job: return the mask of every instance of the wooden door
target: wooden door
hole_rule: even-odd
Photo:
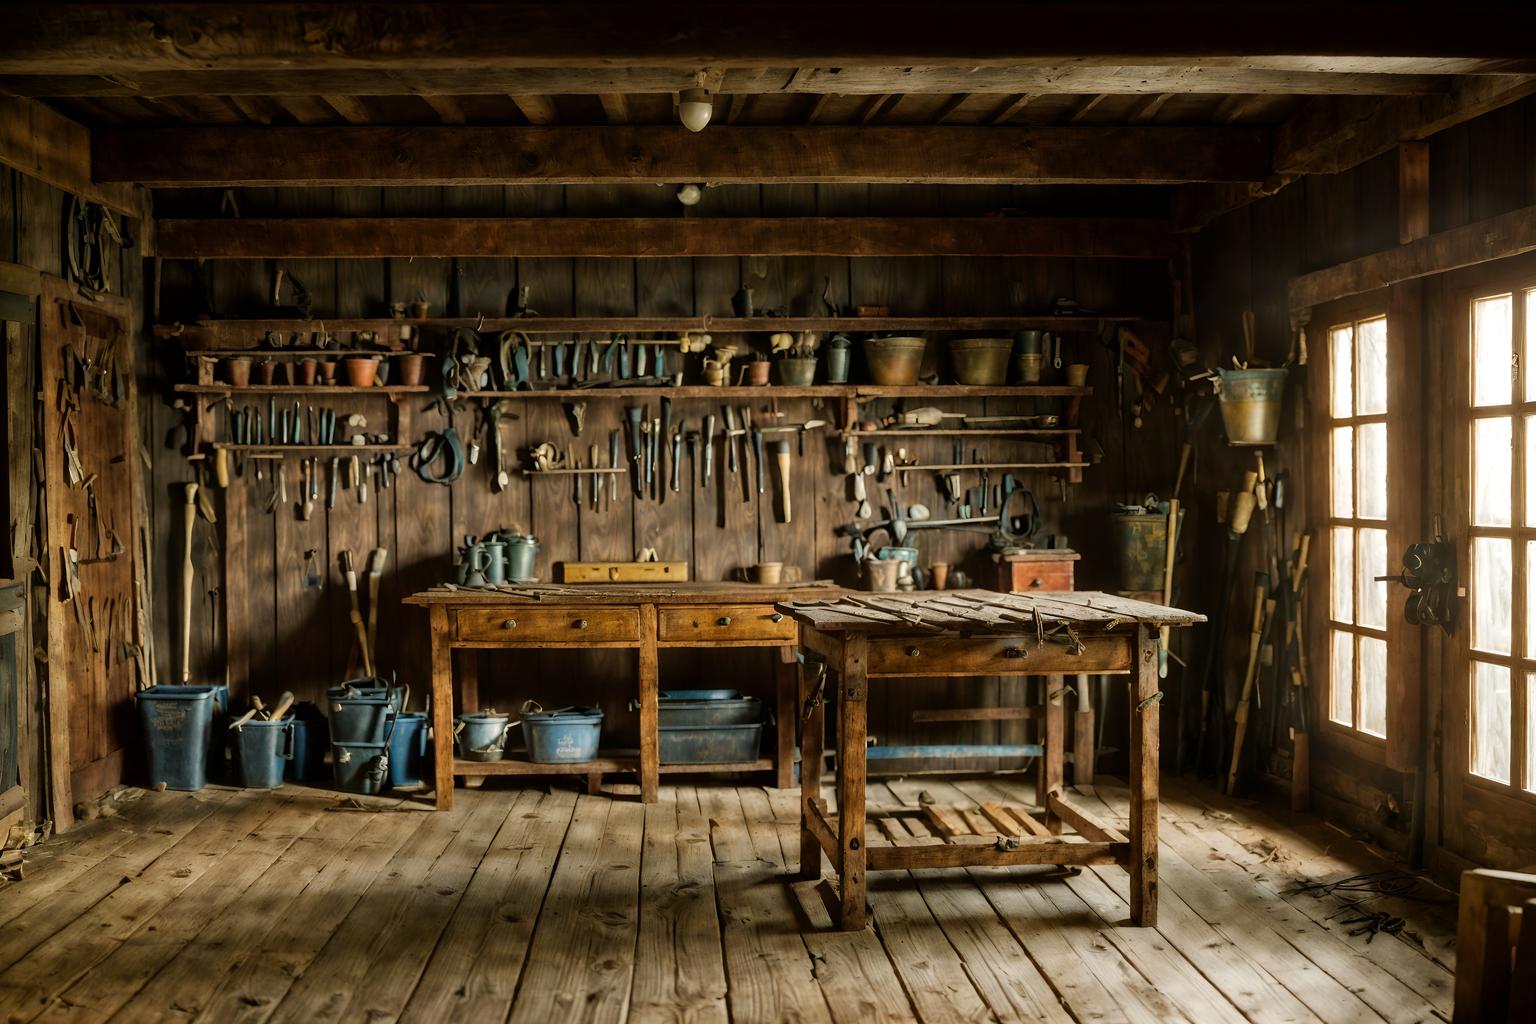
[[[47,692],[49,759],[54,820],[60,829],[71,823],[74,802],[91,799],[122,780],[126,751],[138,749],[134,696],[141,682],[148,685],[144,556],[139,482],[140,442],[134,390],[132,307],[126,300],[111,297],[91,302],[79,296],[63,281],[45,277],[40,315],[40,357],[46,521],[47,609]]]
[[[1442,738],[1444,785],[1443,842],[1451,852],[1474,861],[1502,866],[1529,863],[1529,850],[1536,845],[1536,375],[1527,370],[1536,354],[1536,261],[1514,259],[1458,275],[1444,294],[1451,349],[1445,391],[1446,533],[1456,542],[1462,594],[1455,637],[1444,645]]]

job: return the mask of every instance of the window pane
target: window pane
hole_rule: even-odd
[[[1387,322],[1384,316],[1359,323],[1356,336],[1357,354],[1356,415],[1381,414],[1387,412]]]
[[[1511,402],[1512,358],[1511,321],[1512,299],[1509,294],[1479,300],[1473,303],[1473,406],[1505,404]]]
[[[1387,532],[1380,529],[1359,529],[1358,534],[1358,625],[1385,630],[1386,624],[1388,582],[1378,582],[1375,577],[1387,574]]]
[[[1360,706],[1359,730],[1383,738],[1386,734],[1386,668],[1387,649],[1385,640],[1361,635],[1358,639]]]
[[[1354,515],[1353,488],[1353,427],[1339,427],[1332,431],[1331,506],[1334,517],[1349,518]]]
[[[1533,744],[1536,744],[1536,674],[1527,673],[1526,678],[1526,713],[1525,736],[1526,764],[1524,788],[1530,791],[1536,791],[1536,756],[1533,756]]]
[[[1360,425],[1357,432],[1358,451],[1356,455],[1357,471],[1357,517],[1369,519],[1387,519],[1387,484],[1386,425],[1382,423]]]
[[[1504,538],[1476,537],[1473,542],[1472,644],[1475,649],[1500,654],[1511,654],[1512,605],[1512,558],[1511,541]]]
[[[1525,292],[1525,320],[1526,340],[1525,351],[1529,359],[1529,354],[1536,350],[1536,289],[1532,289]],[[1536,380],[1522,368],[1522,374],[1525,378],[1524,382],[1525,400],[1530,401],[1536,401]]]
[[[1332,532],[1331,599],[1332,619],[1344,623],[1353,623],[1354,535],[1353,529],[1348,527],[1334,527]]]
[[[1333,631],[1331,637],[1330,698],[1330,720],[1346,726],[1353,726],[1353,708],[1352,704],[1354,635],[1340,631]]]
[[[1536,542],[1526,542],[1526,611],[1525,615],[1526,627],[1525,657],[1536,659]]]
[[[1345,418],[1353,415],[1353,389],[1352,370],[1353,366],[1352,343],[1353,327],[1348,324],[1333,328],[1330,332],[1331,413],[1334,418]]]
[[[1524,518],[1526,526],[1536,526],[1536,416],[1526,416],[1525,421],[1525,433],[1524,504]]]
[[[1511,521],[1512,425],[1508,417],[1473,420],[1473,524],[1485,526],[1510,526]]]
[[[1510,777],[1510,675],[1507,667],[1478,662],[1473,665],[1471,736],[1471,771],[1476,775],[1507,783]]]

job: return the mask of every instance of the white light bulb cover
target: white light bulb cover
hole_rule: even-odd
[[[713,111],[712,97],[708,90],[700,88],[691,88],[680,92],[678,108],[679,119],[688,130],[695,132],[702,131],[710,122]]]

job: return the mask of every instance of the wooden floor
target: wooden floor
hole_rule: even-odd
[[[388,1021],[886,1021],[1418,1021],[1450,1018],[1452,909],[1384,897],[1367,906],[1408,917],[1404,935],[1353,936],[1344,902],[1291,893],[1296,880],[1329,878],[1383,867],[1345,836],[1308,818],[1288,827],[1256,811],[1174,782],[1164,788],[1160,927],[1129,928],[1125,873],[1105,867],[1067,876],[1038,869],[937,871],[871,875],[874,925],[862,933],[834,933],[811,883],[788,884],[785,869],[797,861],[796,794],[750,787],[665,785],[660,805],[533,788],[462,791],[447,815],[393,800],[349,798],[290,786],[274,793],[211,788],[198,794],[143,793],[116,817],[95,821],[32,853],[26,880],[0,889],[0,1018],[7,1020]],[[923,791],[939,802],[1030,801],[1032,787],[1012,778],[947,781],[931,778],[871,783],[870,804],[916,804]],[[1124,788],[1103,785],[1083,799],[1109,817],[1124,815]]]

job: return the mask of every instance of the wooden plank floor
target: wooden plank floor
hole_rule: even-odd
[[[410,801],[353,798],[291,786],[272,793],[211,788],[198,794],[148,793],[123,803],[123,810],[32,851],[26,880],[0,889],[0,1016],[4,1021],[551,1021],[718,1022],[840,1021],[1279,1022],[1412,1022],[1451,1018],[1453,907],[1384,897],[1365,906],[1407,917],[1402,935],[1354,936],[1345,900],[1294,893],[1295,884],[1386,867],[1347,836],[1305,816],[1291,821],[1171,780],[1162,807],[1161,923],[1155,930],[1129,927],[1126,876],[1117,869],[934,870],[870,875],[874,925],[861,933],[836,933],[813,883],[787,883],[785,869],[798,863],[797,793],[748,787],[667,785],[658,804],[578,795],[571,788],[486,788],[457,793],[454,812],[437,815]],[[1033,785],[1014,777],[897,779],[871,784],[871,805],[1032,803]],[[1124,821],[1126,790],[1105,784],[1078,799],[1109,822]]]

